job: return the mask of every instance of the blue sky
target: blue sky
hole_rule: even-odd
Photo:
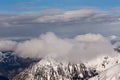
[[[65,9],[70,10],[74,8],[78,8],[82,6],[86,6],[100,8],[105,9],[103,8],[108,8],[119,7],[120,3],[120,0],[2,0],[0,1],[0,5],[1,9],[0,7],[0,12],[4,12],[15,13],[19,13],[23,12],[21,13],[28,12],[38,12],[42,10],[49,9],[47,8],[52,8],[63,9],[63,10]]]

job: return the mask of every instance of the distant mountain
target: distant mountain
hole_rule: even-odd
[[[40,61],[38,59],[24,58],[19,57],[12,54],[14,51],[0,51],[0,74],[9,78],[10,79],[11,79],[16,75],[18,74],[26,68],[28,67],[35,62],[36,62]]]

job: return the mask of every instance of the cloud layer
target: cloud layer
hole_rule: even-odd
[[[8,40],[0,40],[0,51],[5,50],[14,50],[17,45],[17,42]]]
[[[28,24],[35,24],[50,23],[56,23],[67,22],[67,23],[71,22],[71,21],[75,23],[75,22],[84,23],[96,23],[96,22],[100,23],[104,23],[108,22],[106,23],[115,22],[119,22],[120,15],[116,15],[108,13],[107,14],[96,9],[84,9],[69,11],[61,11],[56,9],[54,10],[55,9],[51,10],[53,9],[44,11],[44,13],[40,14],[29,13],[27,14],[15,14],[17,15],[13,14],[0,14],[0,19],[1,17],[0,21],[1,27],[8,26],[10,27],[19,26],[17,27],[22,26]]]
[[[113,13],[106,10],[101,11],[100,9],[90,8],[81,8],[83,9],[67,11],[63,11],[58,9],[52,9],[46,10],[40,13],[35,13],[17,14],[0,14],[0,38],[11,37],[35,37],[41,34],[48,32],[53,32],[60,36],[65,37],[74,37],[75,35],[89,33],[98,33],[106,35],[119,35],[120,34],[119,29],[120,31],[119,23],[120,25],[120,15],[118,14]],[[109,34],[108,33],[109,31]]]
[[[90,60],[96,58],[100,56],[111,55],[114,53],[113,46],[110,42],[109,38],[103,37],[102,35],[98,34],[92,34],[78,35],[74,38],[71,39],[67,38],[61,38],[57,36],[53,33],[52,32],[48,32],[48,33],[40,35],[38,38],[36,38],[22,42],[17,43],[17,45],[16,46],[16,42],[9,41],[3,42],[1,40],[0,44],[3,44],[1,45],[0,46],[0,50],[5,49],[9,50],[11,49],[15,51],[15,53],[13,54],[23,57],[39,58],[43,58],[47,56],[51,56],[55,55],[57,59],[58,58],[61,57],[65,59],[71,60],[76,62],[79,61],[83,61]]]

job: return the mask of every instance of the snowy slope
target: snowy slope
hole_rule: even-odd
[[[111,57],[107,56],[98,58],[88,62],[87,64],[86,62],[86,66],[90,67],[94,67],[97,71],[103,71],[107,69],[120,63],[120,54],[116,53],[115,55]]]
[[[102,72],[97,76],[90,79],[88,80],[120,80],[120,64],[116,64],[118,65],[113,66]]]
[[[88,80],[120,80],[120,55],[118,52],[115,56],[111,57],[104,57],[106,58],[102,59],[101,58],[96,60],[96,63],[98,64],[94,65],[94,66],[98,72],[99,74],[96,76]]]

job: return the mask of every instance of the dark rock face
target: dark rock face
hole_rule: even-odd
[[[114,50],[120,53],[120,47],[116,48],[114,48]]]
[[[0,80],[9,80],[7,77],[1,76],[0,75]]]

